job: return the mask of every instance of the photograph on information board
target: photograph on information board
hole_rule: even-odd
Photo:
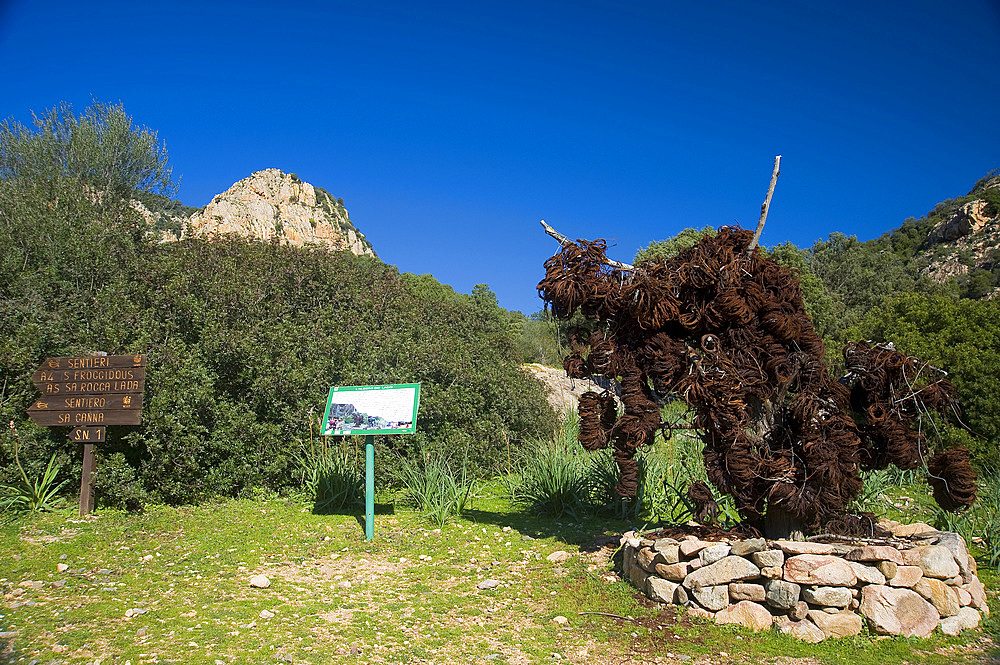
[[[372,386],[348,386],[332,387],[329,393],[321,435],[373,434],[400,434],[415,433],[420,383],[411,384]]]

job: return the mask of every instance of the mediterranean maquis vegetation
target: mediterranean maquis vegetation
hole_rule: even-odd
[[[37,428],[25,414],[38,393],[28,377],[45,357],[106,353],[147,355],[142,426],[109,428],[107,444],[99,446],[98,506],[138,507],[147,502],[194,503],[217,497],[291,491],[303,484],[303,461],[324,444],[351,451],[352,441],[320,442],[318,427],[329,386],[422,382],[418,435],[384,439],[378,471],[387,484],[404,465],[440,457],[483,478],[511,469],[551,436],[557,421],[541,386],[519,366],[527,361],[561,367],[572,333],[589,324],[580,311],[558,320],[545,310],[529,316],[503,310],[486,284],[462,295],[428,275],[405,274],[375,258],[339,251],[226,238],[160,242],[160,233],[192,210],[176,200],[178,188],[164,145],[155,131],[137,125],[122,106],[96,102],[80,113],[63,103],[39,115],[27,126],[11,119],[0,124],[0,423],[0,484],[18,478],[18,462],[30,477],[40,476],[53,455],[62,478],[79,478],[81,450],[67,440],[65,428]],[[995,448],[1000,431],[1000,305],[989,297],[1000,282],[993,258],[945,243],[929,244],[931,232],[971,200],[997,207],[1000,190],[988,175],[966,196],[946,202],[880,238],[864,242],[835,233],[805,250],[786,243],[764,251],[799,278],[804,305],[835,369],[846,340],[884,340],[947,372],[962,407],[961,421],[933,416],[946,446],[966,445],[980,474],[1000,460]],[[670,258],[715,229],[690,229],[640,250],[634,262]],[[967,267],[948,278],[931,279],[928,266],[953,258]],[[137,211],[137,200],[159,216],[153,224]]]
[[[379,472],[388,475],[400,460],[442,455],[481,474],[493,474],[532,442],[552,432],[555,417],[539,384],[520,369],[519,318],[501,309],[485,284],[466,296],[426,275],[404,274],[377,259],[341,252],[231,239],[158,243],[159,234],[136,210],[133,200],[160,201],[175,211],[183,207],[172,199],[177,189],[164,145],[154,131],[137,126],[121,106],[96,103],[79,114],[65,104],[39,115],[29,127],[10,120],[0,125],[0,415],[0,483],[18,479],[17,460],[31,478],[41,475],[53,453],[62,478],[79,478],[82,451],[68,441],[66,428],[36,428],[25,413],[38,394],[29,376],[45,357],[85,355],[95,350],[116,354],[147,354],[142,426],[109,428],[107,444],[99,445],[97,505],[141,506],[144,502],[191,503],[215,497],[291,489],[302,484],[300,459],[319,446],[318,428],[329,386],[422,382],[418,435],[387,438],[380,444]]]

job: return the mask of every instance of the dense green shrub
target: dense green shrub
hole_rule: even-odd
[[[1000,459],[996,444],[1000,436],[1000,343],[1000,301],[956,300],[941,296],[907,293],[896,297],[871,311],[848,332],[858,339],[875,339],[893,342],[900,349],[947,371],[958,392],[964,422],[981,437],[975,437],[956,427],[941,427],[941,433],[948,443],[965,445],[975,452],[977,460],[995,466]]]

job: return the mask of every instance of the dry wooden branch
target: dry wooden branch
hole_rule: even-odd
[[[550,226],[544,220],[540,220],[540,224],[544,227],[546,233],[558,241],[562,247],[573,242],[566,236],[560,233]],[[624,271],[634,271],[635,267],[631,265],[609,259],[604,262],[609,266],[616,269]]]
[[[764,202],[762,205],[760,218],[751,242],[747,249],[747,256],[749,257],[757,245],[765,223],[770,203],[779,173],[781,154],[775,157],[774,165],[768,191]]]

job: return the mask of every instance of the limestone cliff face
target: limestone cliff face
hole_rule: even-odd
[[[316,245],[338,250],[348,250],[357,255],[376,256],[371,244],[352,224],[342,200],[335,199],[323,189],[302,181],[295,174],[286,174],[274,168],[256,172],[214,197],[204,209],[185,220],[182,236],[210,238],[231,234],[262,241],[271,241],[298,246]]]
[[[928,258],[928,263],[922,272],[935,281],[943,282],[952,277],[959,277],[981,269],[991,270],[997,259],[1000,246],[1000,211],[983,198],[973,198],[962,204],[947,217],[932,228],[924,244],[923,252]],[[991,189],[1000,189],[1000,176],[996,176],[978,186],[967,196],[975,197]]]

